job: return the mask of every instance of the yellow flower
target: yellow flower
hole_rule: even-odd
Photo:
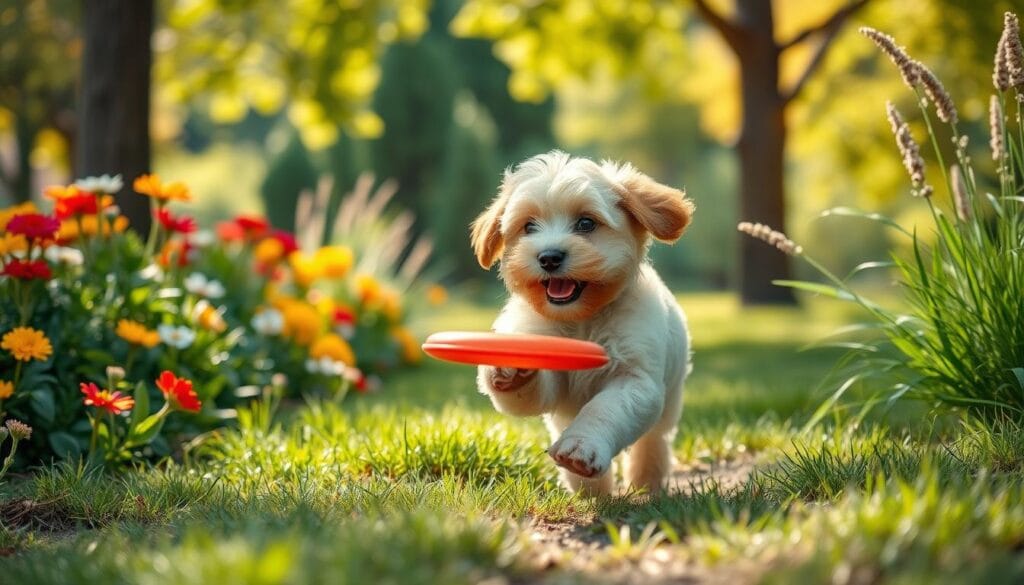
[[[402,360],[408,364],[416,364],[420,362],[422,358],[420,347],[415,338],[407,328],[397,327],[391,330],[392,338],[399,344]]]
[[[283,335],[290,338],[298,345],[305,346],[313,342],[320,333],[323,322],[319,312],[312,306],[304,302],[294,301],[285,304],[281,310],[284,321]]]
[[[5,334],[0,342],[0,347],[12,353],[16,360],[29,361],[33,359],[42,361],[47,359],[53,352],[52,345],[43,332],[29,327],[18,327]]]
[[[306,287],[310,286],[314,281],[323,275],[320,263],[319,263],[316,258],[297,251],[289,255],[288,259],[291,267],[294,281],[301,286]]]
[[[351,249],[345,246],[325,246],[316,251],[315,255],[315,259],[318,264],[323,275],[328,278],[343,278],[351,268],[354,261],[354,255]]]
[[[349,366],[355,367],[356,362],[355,355],[350,345],[341,337],[333,333],[329,333],[319,338],[310,348],[309,353],[311,358],[317,360],[327,357],[333,360],[342,362]]]
[[[401,320],[402,312],[402,308],[401,299],[399,293],[393,289],[385,288],[380,294],[381,310],[390,323],[397,323]]]
[[[0,380],[0,401],[8,398],[12,395],[14,391],[14,387],[12,382],[4,380]]]
[[[25,252],[28,248],[28,242],[25,236],[21,234],[15,234],[5,233],[0,238],[0,256],[9,255],[19,252]]]
[[[81,216],[81,231],[78,220],[70,219],[62,221],[57,236],[57,241],[73,241],[83,234],[88,237],[96,235],[100,232],[100,222],[97,215],[92,214]],[[110,236],[112,226],[115,233],[123,233],[127,228],[129,223],[126,216],[120,215],[113,219],[105,218],[102,223],[103,236]]]
[[[264,238],[254,247],[254,256],[257,262],[263,265],[270,265],[275,264],[282,259],[284,252],[284,246],[277,238]]]
[[[133,183],[133,187],[136,192],[150,197],[156,199],[161,202],[165,202],[173,200],[184,201],[188,201],[192,199],[188,188],[183,182],[173,182],[165,184],[162,183],[158,174],[152,174],[145,174],[135,179]]]
[[[438,306],[444,304],[448,298],[447,290],[442,286],[438,284],[434,284],[429,287],[426,292],[426,296],[429,304],[433,306]]]
[[[120,319],[116,329],[116,334],[130,343],[149,348],[156,346],[161,340],[157,331],[148,329],[141,323],[135,321],[124,319]]]
[[[10,219],[16,215],[35,213],[38,211],[35,205],[29,201],[21,204],[5,208],[0,210],[0,230],[5,230]]]
[[[362,303],[367,304],[373,304],[378,301],[381,293],[381,284],[369,274],[357,274],[353,282],[356,294]]]

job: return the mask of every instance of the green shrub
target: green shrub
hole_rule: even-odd
[[[907,304],[905,312],[885,308],[854,290],[848,278],[834,275],[783,234],[760,224],[740,223],[740,229],[808,262],[830,282],[826,284],[789,281],[780,284],[853,302],[863,307],[872,318],[846,346],[852,349],[850,376],[825,406],[830,406],[858,380],[879,376],[892,382],[878,399],[916,398],[987,420],[1024,417],[1024,253],[1024,124],[1020,121],[1024,105],[1024,58],[1016,16],[1007,13],[993,80],[997,91],[990,101],[991,156],[995,163],[995,178],[986,177],[968,153],[968,138],[960,129],[954,101],[927,67],[909,57],[890,37],[872,29],[861,29],[897,66],[919,105],[949,199],[947,204],[929,182],[920,149],[894,104],[887,104],[888,116],[912,184],[912,193],[926,205],[933,221],[932,234],[920,233],[917,227],[907,229],[888,217],[843,208],[825,212],[831,215],[856,216],[878,221],[909,238],[909,253],[893,252],[891,262],[865,262],[850,275],[876,268],[893,268]],[[952,134],[952,148],[943,148],[939,137],[948,131]]]

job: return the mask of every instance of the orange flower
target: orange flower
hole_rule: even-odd
[[[448,299],[448,294],[446,289],[442,286],[438,284],[429,286],[426,292],[426,296],[429,304],[435,306],[443,305]]]
[[[353,284],[357,295],[361,302],[365,304],[373,304],[378,301],[381,293],[381,285],[372,275],[366,274],[359,274],[355,276]]]
[[[101,231],[100,222],[96,214],[80,216],[81,226],[77,220],[69,219],[62,221],[61,225],[56,238],[58,242],[67,243],[75,240],[83,235],[89,237],[96,235]],[[103,236],[109,236],[113,227],[113,233],[123,233],[127,228],[129,223],[126,216],[121,215],[114,218],[107,218],[102,221],[102,228]]]
[[[43,361],[47,359],[53,352],[52,346],[49,340],[43,332],[29,327],[18,327],[4,334],[0,342],[0,348],[10,351],[16,360],[28,362],[33,359]]]
[[[253,253],[256,260],[260,265],[267,266],[275,264],[283,258],[285,249],[283,244],[278,240],[274,238],[265,238],[256,245]]]
[[[156,381],[156,385],[164,395],[169,404],[180,409],[191,412],[198,412],[201,408],[202,404],[195,392],[191,381],[187,379],[178,377],[169,371],[165,370]]]
[[[85,406],[92,406],[106,410],[112,414],[117,415],[134,407],[135,401],[133,397],[122,394],[120,391],[110,391],[106,389],[99,389],[95,383],[80,383],[81,392],[85,395],[84,402]]]
[[[284,322],[283,335],[291,339],[300,346],[306,346],[313,342],[322,330],[323,320],[318,311],[312,306],[307,303],[299,301],[293,301],[285,304],[281,310]]]
[[[333,333],[329,333],[319,338],[310,348],[309,353],[311,359],[318,360],[325,357],[337,362],[342,362],[349,366],[355,366],[356,360],[355,355],[350,345],[341,337]]]
[[[9,381],[4,380],[0,380],[0,400],[6,399],[13,395],[14,389],[13,383]]]
[[[116,329],[116,334],[130,343],[149,348],[155,347],[161,340],[157,331],[148,329],[141,323],[125,319],[120,319]]]
[[[25,252],[28,248],[28,240],[22,235],[17,235],[8,233],[4,233],[0,238],[0,256],[8,255],[12,255],[17,252]]]
[[[139,193],[153,198],[159,201],[158,205],[173,200],[182,201],[187,201],[191,200],[191,195],[187,186],[182,182],[177,181],[163,184],[158,174],[145,174],[135,179],[133,183],[134,190]]]
[[[401,353],[403,361],[408,364],[415,364],[420,362],[422,358],[420,347],[415,338],[409,330],[401,327],[396,327],[391,330],[392,338],[398,343]]]

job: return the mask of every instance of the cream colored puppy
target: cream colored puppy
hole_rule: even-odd
[[[601,163],[555,151],[531,158],[506,173],[497,197],[472,225],[472,246],[481,265],[487,269],[500,259],[500,274],[512,296],[494,323],[494,331],[555,335],[596,342],[605,349],[611,360],[601,369],[573,371],[521,370],[481,366],[478,372],[478,388],[490,397],[497,410],[517,416],[543,415],[552,435],[551,457],[562,467],[562,479],[571,490],[602,495],[613,491],[612,458],[628,447],[623,474],[630,487],[657,491],[663,488],[672,463],[671,446],[681,410],[683,382],[689,370],[689,339],[685,316],[646,257],[652,238],[668,242],[679,239],[690,220],[694,207],[681,191],[659,184],[628,164]]]

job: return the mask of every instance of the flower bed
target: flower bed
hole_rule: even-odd
[[[381,372],[420,360],[417,343],[405,325],[406,313],[401,294],[374,274],[356,271],[357,250],[336,244],[303,251],[292,233],[273,228],[264,217],[241,216],[205,231],[177,208],[191,200],[189,188],[181,182],[164,183],[154,174],[135,179],[133,189],[153,202],[153,227],[144,243],[131,231],[109,194],[121,191],[120,177],[92,178],[44,191],[54,207],[46,214],[30,203],[0,210],[0,417],[28,422],[35,432],[24,438],[18,457],[29,462],[84,455],[110,463],[169,454],[176,440],[225,424],[244,401],[266,394],[315,394],[341,400],[349,390],[368,393],[378,385]]]

